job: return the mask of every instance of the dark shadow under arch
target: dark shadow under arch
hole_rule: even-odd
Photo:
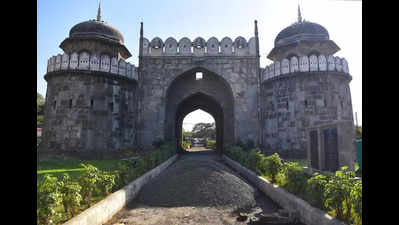
[[[165,100],[166,105],[165,110],[165,124],[164,128],[165,140],[176,142],[176,145],[180,151],[183,150],[180,145],[182,136],[182,123],[185,116],[191,112],[200,109],[210,114],[215,120],[217,135],[216,139],[217,145],[217,151],[221,153],[223,149],[223,142],[234,140],[234,101],[232,89],[227,81],[221,76],[215,73],[200,67],[197,67],[185,72],[175,78],[168,87]],[[195,72],[203,72],[203,79],[199,80],[195,79]]]

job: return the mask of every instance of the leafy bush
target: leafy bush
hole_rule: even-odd
[[[353,210],[355,214],[353,216],[353,222],[357,225],[361,225],[362,223],[362,182],[360,181],[356,181],[352,187],[353,187],[350,193],[350,196],[352,203]]]
[[[60,217],[60,213],[56,211],[57,207],[61,206],[62,202],[62,195],[59,191],[59,186],[57,178],[50,175],[45,175],[43,181],[38,185],[37,196],[37,213],[38,223],[45,225],[51,224],[55,224]]]
[[[191,147],[191,142],[189,141],[183,141],[182,144],[184,149],[188,149],[189,147],[190,145]]]
[[[265,176],[273,182],[284,188],[288,191],[299,196],[314,206],[327,211],[330,215],[351,224],[362,225],[362,182],[355,179],[355,173],[348,170],[348,167],[343,167],[332,175],[327,176],[316,173],[309,177],[304,173],[302,168],[298,162],[282,162],[277,153],[266,157],[262,154],[258,148],[253,149],[248,153],[244,150],[246,145],[239,141],[235,145],[227,142],[224,146],[224,151],[228,156],[242,165],[262,176]]]
[[[100,171],[100,173],[98,177],[98,186],[101,191],[104,195],[109,195],[111,190],[115,185],[115,179],[116,175],[111,172],[108,172]]]
[[[351,203],[350,198],[351,186],[353,183],[355,175],[353,171],[348,171],[348,167],[342,167],[340,170],[335,172],[335,174],[330,177],[325,187],[324,197],[326,198],[325,207],[329,210],[333,210],[337,218],[344,221],[348,221],[351,217]]]
[[[278,173],[282,171],[283,167],[283,164],[278,154],[276,153],[273,154],[264,158],[264,161],[262,167],[262,171],[263,169],[265,173],[263,174],[266,175],[268,177],[270,177],[272,183],[276,183],[276,177]]]
[[[207,147],[210,148],[216,148],[216,141],[208,141],[207,143]]]
[[[284,187],[290,192],[296,195],[302,196],[306,193],[305,192],[307,177],[305,173],[303,173],[302,168],[295,162],[287,162],[283,164],[284,169],[283,170],[285,175],[286,181],[286,183]]]
[[[253,171],[259,175],[263,173],[262,172],[261,168],[263,168],[261,165],[262,161],[263,163],[262,159],[264,158],[262,154],[260,153],[260,149],[258,148],[253,148],[248,155],[248,169],[252,170]]]
[[[72,217],[76,215],[78,212],[79,207],[82,200],[82,195],[81,197],[80,192],[82,188],[77,182],[73,182],[68,174],[64,174],[62,179],[60,183],[59,181],[60,187],[60,191],[62,195],[62,205],[63,203],[65,213],[69,213]]]
[[[85,200],[89,207],[91,206],[92,195],[94,190],[96,189],[98,180],[99,180],[100,172],[97,168],[92,165],[88,164],[86,165],[82,163],[81,165],[85,168],[85,170],[81,175],[79,178],[79,184],[82,186],[81,193],[82,196]]]
[[[314,173],[311,178],[307,180],[307,186],[308,192],[307,199],[310,203],[311,204],[321,209],[325,209],[324,204],[325,199],[324,199],[323,195],[325,187],[328,181],[327,177],[321,174],[317,173]]]

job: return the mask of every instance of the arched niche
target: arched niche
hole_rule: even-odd
[[[309,60],[307,56],[301,56],[299,60],[299,68],[301,72],[308,72],[309,70]]]
[[[145,57],[146,56],[150,54],[150,43],[148,39],[147,38],[143,38],[142,47],[142,53]]]
[[[281,68],[281,72],[282,74],[286,74],[289,73],[289,64],[290,64],[289,60],[285,58],[285,59],[282,60]]]
[[[84,51],[82,51],[79,55],[79,66],[78,64],[79,69],[84,70],[88,70],[89,68],[89,64],[90,56],[88,52]]]
[[[205,53],[206,42],[205,41],[202,37],[198,37],[192,42],[193,50],[193,54],[196,56],[203,56]]]
[[[110,72],[114,74],[118,74],[118,59],[116,57],[112,57],[111,60],[111,68]]]
[[[79,56],[77,52],[73,52],[71,55],[70,59],[69,68],[72,69],[76,69],[78,65]]]
[[[101,58],[100,71],[105,72],[109,72],[110,70],[110,57],[107,55],[101,55]]]
[[[165,54],[168,55],[176,55],[177,53],[177,44],[178,46],[176,39],[172,38],[174,37],[170,37],[166,39],[165,44]]]
[[[218,55],[219,53],[219,42],[217,38],[213,37],[211,37],[207,42],[207,54],[210,55]]]
[[[318,57],[319,71],[326,71],[327,69],[327,61],[325,56],[323,55],[319,55]]]
[[[95,71],[101,70],[100,69],[100,60],[98,56],[96,55],[98,54],[92,54],[90,58],[90,70]]]
[[[290,72],[293,73],[299,71],[299,67],[298,58],[296,56],[292,56],[290,59]]]
[[[318,59],[316,55],[313,54],[309,56],[309,67],[310,71],[318,71]]]
[[[178,44],[179,54],[182,55],[191,55],[192,51],[191,50],[191,42],[189,38],[185,37],[181,39]]]
[[[234,49],[235,55],[240,56],[248,55],[248,44],[245,38],[244,38],[240,36],[236,38],[234,42]]]
[[[62,56],[61,69],[64,70],[68,69],[69,65],[69,55],[66,53],[65,52]]]
[[[233,41],[228,37],[226,37],[222,39],[220,45],[221,53],[225,55],[232,55],[232,49]]]

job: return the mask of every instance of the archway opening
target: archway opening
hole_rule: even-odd
[[[185,151],[191,152],[208,151],[216,151],[216,124],[214,118],[208,113],[200,109],[198,109],[184,116],[182,127],[182,141],[181,145]]]
[[[234,100],[231,87],[227,81],[221,76],[204,68],[196,67],[185,72],[175,78],[171,83],[166,91],[165,126],[165,140],[174,142],[179,154],[187,151],[182,147],[183,135],[183,120],[188,114],[199,109],[208,113],[212,116],[215,122],[216,136],[216,145],[215,149],[217,153],[222,153],[223,149],[223,142],[228,142],[234,140]]]

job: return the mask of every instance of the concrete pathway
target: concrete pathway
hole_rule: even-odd
[[[161,225],[184,224],[210,224],[214,225],[219,224],[250,224],[250,217],[240,222],[238,218],[243,210],[230,207],[222,204],[215,206],[207,202],[203,204],[199,204],[191,199],[184,200],[179,194],[174,192],[176,188],[183,188],[166,184],[169,178],[174,180],[173,175],[178,178],[174,169],[178,167],[188,170],[192,168],[192,179],[195,179],[197,171],[203,171],[206,169],[211,172],[205,174],[210,175],[220,173],[221,167],[225,174],[222,179],[233,179],[235,183],[247,182],[233,171],[228,168],[218,154],[211,150],[203,148],[193,148],[191,151],[181,155],[179,159],[172,165],[158,176],[155,181],[147,184],[135,199],[119,212],[109,221],[104,225],[118,225],[122,224],[135,225],[148,225],[153,224]],[[280,208],[269,199],[255,189],[252,198],[256,200],[256,205],[244,211],[249,215],[262,214],[272,214],[277,212]],[[156,199],[156,192],[166,192],[167,195],[174,196],[170,199],[176,199],[180,202],[170,202],[169,199],[164,202],[156,201],[149,201],[151,197],[148,192],[152,193]],[[222,189],[217,195],[223,195],[223,191],[232,189],[232,185],[222,187]],[[212,188],[214,184],[220,182],[217,180],[209,184]],[[192,198],[198,198],[193,189]],[[180,185],[186,184],[187,180],[183,180]],[[204,178],[203,173],[198,176]],[[157,183],[162,181],[164,185]],[[205,190],[209,192],[217,190]],[[240,199],[243,196],[236,196]],[[244,196],[244,200],[249,196]],[[197,162],[200,167],[196,166]],[[183,191],[180,195],[184,195]],[[209,164],[214,166],[207,166]],[[188,165],[193,167],[186,167]]]

